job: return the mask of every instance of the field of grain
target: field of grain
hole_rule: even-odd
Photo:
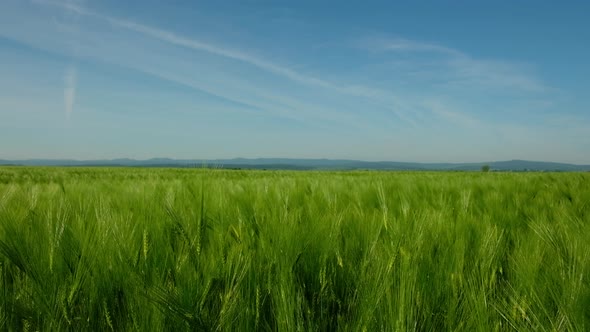
[[[145,331],[167,330],[280,331],[480,331],[517,330],[590,331],[590,173],[326,172],[256,171],[189,169],[92,168],[34,168],[0,167],[0,330]]]

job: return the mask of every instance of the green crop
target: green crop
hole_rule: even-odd
[[[507,330],[590,331],[590,173],[376,172],[313,172],[119,168],[36,168],[0,167],[0,330],[145,331],[169,330],[280,331],[502,331]]]

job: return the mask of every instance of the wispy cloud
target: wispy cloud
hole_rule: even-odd
[[[73,111],[75,101],[77,84],[77,70],[75,66],[71,64],[66,70],[64,74],[64,101],[66,118],[69,119]]]
[[[374,39],[361,43],[373,50],[380,51],[384,50],[402,52],[435,52],[455,56],[465,57],[465,54],[455,49],[434,43],[421,42],[402,38],[393,38],[389,39]]]
[[[508,91],[516,92],[520,91],[541,93],[555,90],[533,75],[529,73],[517,64],[499,61],[476,59],[466,56],[463,57],[450,59],[447,64],[452,73],[449,81],[449,85],[472,86],[487,88],[493,87],[507,89],[513,89]]]
[[[365,98],[379,103],[399,119],[415,127],[415,122],[407,111],[407,107],[403,107],[404,102],[391,91],[369,86],[357,85],[347,85],[326,80],[312,75],[301,73],[291,68],[281,65],[260,57],[252,55],[242,51],[212,44],[193,38],[182,36],[170,31],[102,14],[71,2],[48,0],[33,0],[35,3],[58,7],[74,13],[102,20],[114,26],[147,36],[163,42],[197,51],[201,51],[239,61],[309,87],[326,89],[332,92],[348,96]]]
[[[236,60],[249,64],[300,83],[320,87],[346,91],[346,88],[322,79],[308,75],[302,74],[292,69],[272,62],[265,59],[248,54],[238,50],[219,46],[208,43],[192,38],[188,38],[163,29],[153,27],[134,22],[113,17],[101,14],[70,2],[64,2],[48,0],[33,0],[34,2],[42,4],[56,6],[76,13],[80,15],[89,16],[97,18],[106,21],[115,26],[133,31],[168,43],[199,51],[204,51],[213,54]]]
[[[460,126],[475,129],[484,127],[482,123],[469,115],[459,111],[457,107],[452,108],[439,100],[433,99],[431,100],[422,101],[422,105],[428,109],[437,116],[442,119]]]
[[[468,114],[468,112],[456,110],[442,102],[424,104],[419,96],[400,95],[390,88],[361,85],[348,85],[341,82],[336,83],[313,75],[303,73],[261,57],[240,50],[217,45],[194,38],[180,35],[171,31],[99,13],[71,1],[45,0],[33,0],[34,2],[63,9],[72,14],[94,18],[105,22],[115,27],[139,34],[165,43],[238,61],[311,88],[325,89],[330,92],[348,96],[363,98],[368,105],[373,105],[388,110],[404,123],[416,127],[421,116],[421,109],[425,108],[451,122],[467,125],[474,124],[470,121],[458,121],[456,114]],[[507,91],[511,93],[522,91],[526,93],[548,91],[549,89],[543,82],[525,71],[517,64],[507,62],[477,59],[457,49],[436,43],[399,38],[366,39],[362,44],[364,48],[373,51],[391,53],[393,57],[400,53],[422,53],[438,55],[435,59],[418,57],[408,59],[421,75],[414,78],[420,84],[432,79],[440,87],[445,87],[461,91],[468,90],[486,94],[499,90]],[[266,93],[263,99],[250,98],[244,95],[238,96],[234,95],[228,96],[225,92],[206,84],[175,73],[136,66],[132,66],[136,69],[218,96],[263,110],[277,112],[292,119],[295,115],[289,109],[319,110],[313,105],[305,105],[285,95],[279,96]],[[325,109],[324,117],[337,118],[338,114]],[[275,108],[278,100],[284,107]],[[437,100],[431,95],[426,95],[431,100]],[[430,63],[426,66],[422,66],[424,60]],[[248,86],[248,91],[255,88]],[[405,73],[413,73],[413,69]]]
[[[435,58],[429,57],[425,65],[423,58],[418,57],[406,61],[407,65],[417,68],[422,78],[430,76],[443,81],[446,86],[453,86],[475,88],[485,88],[516,89],[516,91],[537,92],[546,92],[555,90],[527,70],[526,65],[499,60],[476,58],[463,51],[436,43],[393,37],[395,38],[367,38],[358,43],[360,47],[373,52],[382,52],[391,53],[394,57],[401,53],[422,53],[439,56]],[[428,68],[435,68],[431,73]]]

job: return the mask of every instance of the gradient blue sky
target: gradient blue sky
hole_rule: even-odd
[[[334,158],[431,162],[461,162],[518,159],[590,163],[590,37],[589,2],[493,1],[414,2],[270,1],[143,1],[1,0],[0,5],[0,159],[55,158],[97,159],[127,157],[140,159],[158,157],[205,159],[243,157]]]

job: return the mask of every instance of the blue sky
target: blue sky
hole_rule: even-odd
[[[0,159],[57,158],[95,159],[128,157],[141,159],[159,157],[202,159],[245,157],[330,158],[432,162],[462,162],[519,159],[590,163],[590,24],[586,17],[590,7],[587,3],[513,2],[394,2],[242,1],[238,2],[154,1],[3,0],[0,4]]]

